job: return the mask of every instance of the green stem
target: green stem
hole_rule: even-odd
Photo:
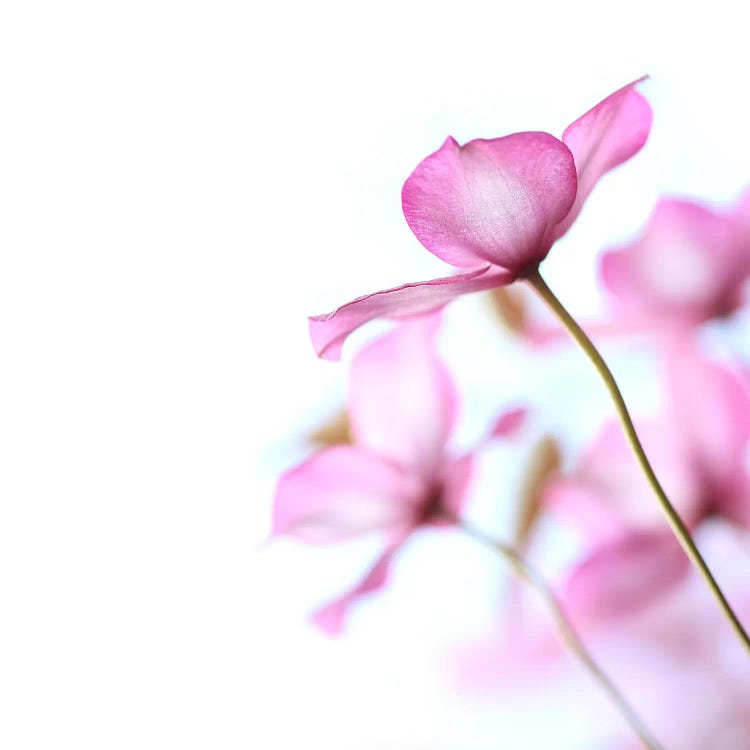
[[[701,575],[745,649],[750,653],[750,638],[725,596],[695,544],[687,528],[665,493],[656,476],[641,444],[621,393],[611,372],[595,346],[547,285],[537,268],[525,278],[527,282],[550,308],[574,340],[578,343],[594,366],[604,383],[614,404],[628,441],[641,469],[656,497],[673,531],[693,565]]]
[[[527,564],[521,555],[511,546],[492,538],[479,529],[457,516],[445,513],[447,519],[476,541],[493,549],[511,565],[518,576],[534,588],[543,598],[553,617],[563,640],[573,654],[608,696],[634,732],[648,750],[663,750],[663,746],[655,740],[635,711],[595,660],[584,644],[554,593],[541,575]]]

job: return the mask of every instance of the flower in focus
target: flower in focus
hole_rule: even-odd
[[[311,544],[330,544],[378,532],[384,537],[383,551],[359,585],[315,613],[313,620],[331,635],[341,631],[350,606],[359,598],[384,586],[393,558],[409,536],[420,527],[442,523],[444,514],[456,515],[461,508],[472,472],[473,454],[453,455],[446,449],[456,418],[457,393],[449,373],[436,351],[435,339],[440,323],[436,315],[411,319],[359,351],[352,360],[348,396],[348,412],[352,442],[322,449],[299,466],[285,473],[278,482],[274,503],[273,534],[285,534]],[[500,417],[490,437],[509,435],[518,427],[519,415],[516,411]]]
[[[656,206],[642,235],[627,246],[607,252],[601,258],[601,275],[615,321],[626,328],[656,332],[678,332],[730,314],[742,304],[744,287],[750,275],[750,192],[741,203],[730,211],[718,212],[694,202],[682,199],[662,199]]]
[[[555,241],[567,232],[599,178],[637,153],[648,138],[652,116],[648,102],[634,89],[637,82],[627,85],[605,99],[565,129],[561,140],[542,132],[523,132],[490,140],[478,139],[461,146],[450,136],[439,150],[422,161],[403,185],[402,204],[407,223],[423,245],[436,256],[463,271],[455,276],[411,284],[361,297],[331,313],[310,318],[310,333],[316,352],[324,358],[337,359],[347,335],[363,324],[378,317],[407,317],[437,309],[459,295],[505,286],[535,270]]]

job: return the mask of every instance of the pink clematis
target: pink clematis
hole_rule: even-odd
[[[422,526],[441,524],[445,513],[456,515],[461,509],[472,473],[473,454],[453,455],[446,448],[456,417],[457,393],[447,368],[436,352],[435,339],[440,321],[436,315],[411,319],[359,351],[352,360],[347,404],[353,444],[328,447],[280,477],[274,501],[273,534],[286,534],[308,543],[329,544],[377,532],[384,536],[384,550],[358,586],[318,611],[312,619],[331,635],[341,631],[350,606],[358,599],[384,586],[394,557],[410,535]],[[502,415],[490,437],[509,435],[517,428],[518,417]]]
[[[750,275],[750,192],[739,204],[729,211],[720,212],[686,199],[662,199],[656,206],[643,233],[633,242],[619,249],[606,252],[601,258],[601,275],[613,316],[620,326],[669,333],[680,332],[713,319],[728,316],[743,303],[743,291]]]
[[[490,140],[476,139],[462,146],[449,136],[440,149],[422,161],[403,185],[402,208],[410,228],[427,250],[463,272],[446,278],[409,284],[358,298],[331,313],[309,318],[310,334],[318,356],[337,360],[346,337],[362,324],[379,317],[406,317],[435,310],[461,294],[502,287],[534,271],[557,239],[564,235],[577,217],[587,197],[600,177],[638,152],[648,138],[653,114],[647,101],[635,89],[637,81],[618,90],[570,125],[560,140],[544,132],[522,132]]]

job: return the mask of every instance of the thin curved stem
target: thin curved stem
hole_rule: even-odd
[[[658,501],[673,531],[691,562],[701,575],[745,649],[750,653],[750,637],[729,603],[694,542],[687,528],[661,486],[641,444],[621,393],[611,372],[600,354],[592,342],[547,285],[537,269],[526,277],[527,282],[550,308],[574,340],[578,343],[594,366],[604,383],[614,404],[625,434],[639,465]]]
[[[554,619],[562,639],[574,655],[607,695],[633,731],[648,750],[663,750],[663,746],[654,738],[636,712],[595,660],[584,644],[554,593],[542,576],[527,564],[521,555],[511,546],[491,537],[459,517],[454,515],[446,514],[447,519],[476,541],[491,548],[510,563],[517,575],[534,588],[544,600]]]

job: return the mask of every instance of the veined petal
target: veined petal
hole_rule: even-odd
[[[311,618],[312,622],[328,635],[333,636],[340,635],[343,630],[348,613],[351,607],[359,599],[373,593],[383,587],[387,582],[392,561],[400,545],[393,545],[388,548],[378,559],[359,584],[345,594],[335,599],[316,611]]]
[[[309,318],[309,330],[316,353],[323,358],[333,360],[339,359],[343,344],[349,334],[367,322],[382,317],[400,318],[424,314],[438,309],[460,295],[495,288],[512,282],[514,276],[506,269],[490,265],[486,265],[461,274],[431,281],[411,283],[358,298],[330,313]]]
[[[566,609],[578,623],[587,625],[606,624],[635,613],[666,593],[688,573],[691,567],[688,559],[671,532],[666,531],[632,531],[596,549],[576,567],[566,582],[561,599]]]
[[[652,121],[652,111],[648,102],[634,87],[645,79],[641,78],[610,95],[570,125],[563,134],[562,141],[573,152],[578,178],[578,188],[574,205],[561,223],[555,228],[552,236],[555,240],[565,234],[578,215],[586,199],[596,183],[604,174],[635,155],[643,146],[648,138]]]
[[[453,138],[448,138],[440,149],[420,163],[405,183],[402,192],[402,205],[407,222],[417,237],[430,252],[455,266],[470,266],[485,261],[507,268],[517,275],[545,258],[551,244],[548,239],[551,229],[566,216],[574,202],[576,193],[576,173],[572,155],[564,144],[549,134],[540,132],[523,132],[492,140],[474,140],[461,147]]]
[[[435,339],[439,326],[439,316],[431,315],[405,321],[358,352],[351,365],[348,401],[352,432],[357,445],[374,454],[386,457],[414,470],[428,481],[434,477],[454,421],[457,397],[454,384],[446,367],[437,354]]]
[[[415,510],[424,492],[424,487],[417,477],[411,475],[388,461],[351,446],[336,446],[319,452],[297,467],[281,476],[277,486],[273,511],[273,533],[289,535],[309,543],[323,544],[345,540],[373,531],[395,532],[411,523]]]

